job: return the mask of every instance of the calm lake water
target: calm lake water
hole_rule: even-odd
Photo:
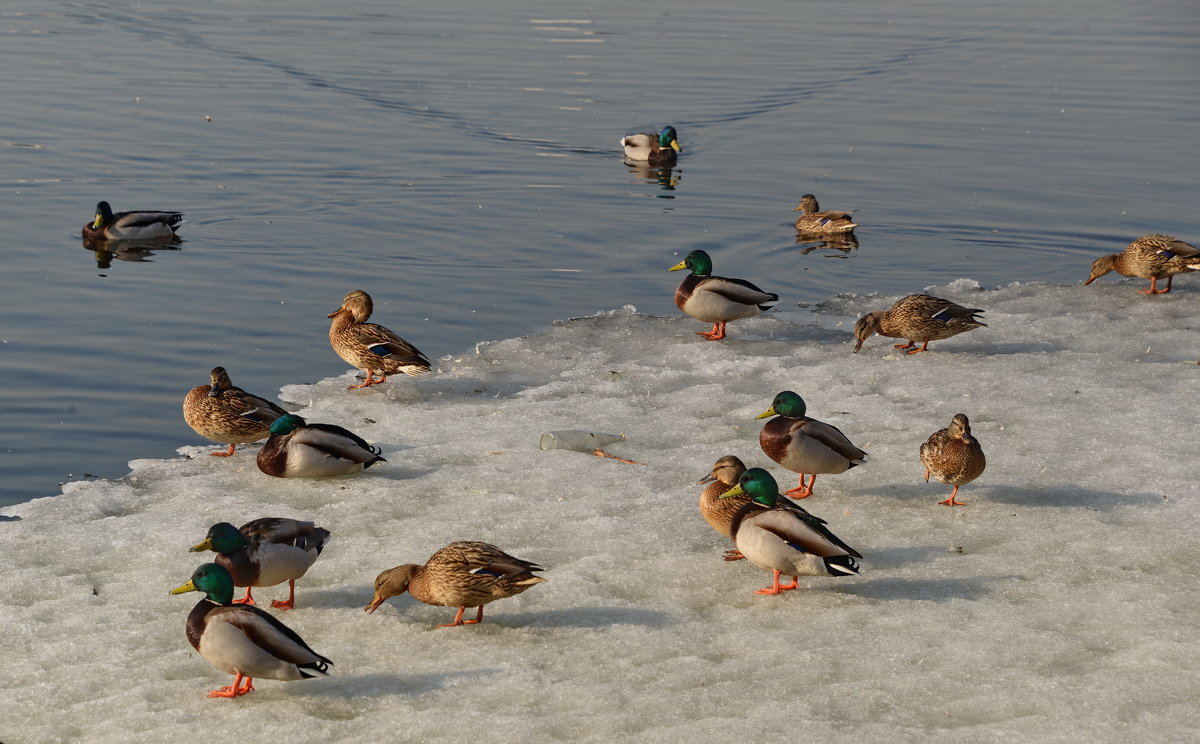
[[[178,446],[204,443],[181,420],[181,398],[222,364],[241,387],[272,396],[281,385],[338,375],[349,369],[327,346],[328,314],[352,288],[373,294],[378,319],[434,358],[469,353],[477,341],[534,333],[560,319],[631,304],[643,312],[671,316],[677,275],[665,271],[692,248],[709,250],[717,273],[742,276],[780,294],[782,307],[839,293],[906,292],[965,276],[990,286],[1013,282],[1078,283],[1094,257],[1148,232],[1167,232],[1195,243],[1200,112],[1200,4],[1095,0],[997,3],[891,2],[551,2],[403,4],[387,1],[77,3],[11,0],[2,7],[0,153],[5,248],[0,351],[4,402],[0,430],[0,505],[55,494],[67,479],[122,476],[130,459],[173,457]],[[78,236],[100,198],[116,208],[184,210],[183,242],[158,252],[94,252]],[[847,252],[796,244],[792,209],[805,191],[815,193],[824,208],[859,209],[858,246]],[[616,141],[630,131],[656,131],[675,124],[685,151],[674,173],[640,172],[623,164]],[[1177,289],[1200,293],[1200,282],[1183,279]]]

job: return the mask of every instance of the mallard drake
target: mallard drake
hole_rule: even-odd
[[[142,240],[172,237],[184,222],[182,213],[162,211],[128,211],[114,214],[108,202],[100,201],[97,205],[94,220],[82,227],[82,237],[89,239],[106,240]]]
[[[625,157],[632,161],[644,161],[652,165],[674,165],[677,160],[677,153],[681,152],[681,147],[678,142],[675,127],[667,125],[657,135],[644,133],[627,135],[621,139],[620,143],[624,150]]]
[[[754,592],[760,594],[775,594],[798,587],[798,575],[820,575],[843,576],[860,574],[855,559],[863,556],[842,541],[827,528],[824,521],[799,508],[783,508],[777,505],[780,498],[777,482],[768,472],[760,468],[751,468],[742,474],[737,485],[723,494],[723,499],[749,495],[750,499],[735,514],[731,526],[737,548],[750,562],[773,573],[773,585]],[[793,579],[789,585],[780,585],[780,575],[791,575]]]
[[[424,565],[406,564],[381,572],[376,579],[373,600],[363,609],[371,614],[387,599],[407,591],[419,601],[429,605],[458,607],[454,622],[436,627],[448,627],[482,622],[483,605],[495,600],[514,596],[545,580],[531,572],[545,570],[537,564],[511,556],[493,545],[475,541],[458,541],[450,544],[434,553]],[[466,607],[478,607],[475,620],[462,620]]]
[[[770,408],[756,418],[776,417],[765,424],[760,432],[760,447],[771,459],[787,469],[799,474],[799,487],[786,491],[784,495],[801,499],[812,495],[816,474],[838,474],[863,463],[868,454],[857,447],[837,428],[806,416],[806,402],[794,391],[783,391],[776,395]],[[806,486],[804,474],[811,474],[811,479]]]
[[[228,444],[228,450],[209,453],[214,456],[230,456],[234,454],[236,444],[258,441],[270,435],[269,424],[280,416],[286,414],[285,410],[265,398],[253,395],[233,385],[224,367],[214,367],[210,374],[211,384],[194,387],[188,392],[183,403],[183,414],[186,422],[198,434],[205,438],[216,442]],[[241,415],[252,410],[257,412],[255,420]]]
[[[923,294],[913,294],[900,299],[887,310],[868,313],[856,322],[854,332],[857,339],[854,352],[858,352],[867,338],[874,334],[890,337],[907,339],[907,343],[894,345],[898,349],[908,349],[909,355],[926,351],[929,341],[945,339],[987,325],[975,317],[984,310],[966,308],[951,301]],[[923,341],[920,348],[913,348],[918,340]]]
[[[1170,292],[1174,275],[1194,271],[1200,271],[1200,249],[1172,236],[1161,234],[1151,234],[1139,238],[1130,243],[1121,253],[1102,256],[1094,261],[1091,268],[1091,276],[1083,283],[1086,285],[1114,270],[1125,276],[1151,279],[1150,287],[1137,292],[1151,294]],[[1166,277],[1166,289],[1157,289],[1156,281]]]
[[[229,572],[220,565],[209,563],[198,567],[188,582],[172,590],[171,595],[200,590],[207,595],[194,606],[186,621],[186,634],[191,645],[217,669],[236,676],[232,684],[209,692],[208,697],[236,697],[254,690],[252,678],[266,678],[290,681],[324,675],[333,662],[312,650],[299,635],[268,613],[253,606],[232,604],[234,584]]]
[[[931,474],[941,482],[953,486],[951,497],[938,503],[949,506],[963,505],[955,497],[959,487],[976,479],[983,473],[986,466],[986,459],[979,441],[972,436],[968,416],[959,412],[953,418],[949,426],[934,433],[920,447],[920,458],[925,467],[925,482],[928,482]]]
[[[771,308],[778,299],[778,295],[764,291],[748,281],[711,275],[712,263],[708,254],[702,250],[693,250],[683,260],[667,270],[671,271],[687,269],[692,272],[679,286],[675,293],[675,303],[685,313],[697,319],[714,324],[712,331],[696,333],[707,339],[716,341],[725,338],[725,326],[728,321],[757,315]]]
[[[272,600],[272,607],[288,611],[294,607],[295,581],[303,576],[315,561],[331,537],[329,530],[316,527],[313,522],[281,518],[259,518],[237,528],[226,522],[214,524],[208,531],[205,540],[191,548],[192,553],[210,550],[219,554],[215,562],[229,571],[235,586],[246,587],[246,596],[233,604],[255,604],[251,591],[251,587],[267,587],[289,582],[289,596],[286,601]]]
[[[257,462],[259,469],[265,474],[277,477],[327,477],[356,473],[378,462],[384,462],[380,449],[372,446],[360,437],[342,427],[330,424],[309,423],[296,414],[286,414],[276,419],[270,426],[271,435],[258,453]]]
[[[732,541],[733,535],[731,528],[733,517],[750,499],[749,494],[731,497],[723,497],[731,488],[737,485],[741,476],[747,469],[743,462],[736,456],[728,455],[717,460],[708,476],[699,480],[696,484],[708,484],[700,496],[699,505],[701,515],[717,533]],[[788,508],[796,510],[813,519],[803,508],[781,495],[776,505],[780,508]],[[727,562],[745,558],[740,551],[733,549],[725,552],[724,557]]]
[[[852,220],[853,211],[836,211],[832,210],[820,211],[816,198],[811,194],[802,195],[801,204],[793,210],[804,212],[795,220],[795,227],[797,231],[810,234],[839,234],[852,232],[859,225]]]
[[[332,348],[346,362],[367,372],[367,378],[363,384],[349,386],[348,389],[356,389],[384,383],[389,374],[404,373],[410,375],[418,375],[431,371],[430,362],[420,351],[384,326],[367,322],[373,311],[373,301],[365,291],[355,290],[346,295],[340,308],[327,316],[332,319],[329,335]],[[379,379],[372,379],[375,372],[380,374]]]

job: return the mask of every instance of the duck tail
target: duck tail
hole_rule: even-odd
[[[297,664],[297,667],[302,677],[307,678],[312,678],[319,675],[324,676],[328,675],[328,667],[334,663],[323,656],[318,656],[318,661]]]
[[[860,575],[858,563],[849,555],[840,555],[824,558],[825,566],[830,575],[835,576]]]
[[[331,533],[327,530],[323,528],[316,528],[308,535],[302,537],[298,539],[299,546],[307,550],[315,550],[319,556],[325,546],[331,538]]]

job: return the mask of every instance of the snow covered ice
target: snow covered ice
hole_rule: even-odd
[[[1186,281],[1161,298],[1137,294],[1143,279],[1087,287],[1022,284],[986,290],[961,279],[930,292],[985,311],[986,328],[932,344],[928,353],[906,356],[878,336],[853,355],[853,320],[899,296],[843,296],[730,324],[728,340],[712,344],[692,334],[705,325],[684,316],[659,319],[625,308],[559,323],[537,335],[488,343],[437,363],[433,375],[347,392],[352,373],[314,385],[286,385],[280,397],[310,421],[341,424],[381,447],[388,461],[355,476],[323,480],[274,479],[257,472],[252,445],[228,459],[207,457],[210,446],[183,447],[181,460],[134,460],[124,479],[66,484],[63,494],[4,509],[21,520],[0,522],[1,741],[30,742],[213,740],[351,741],[370,735],[398,741],[852,741],[857,742],[1184,741],[1200,734],[1200,592],[1196,580],[1195,420],[1200,292]],[[280,617],[335,664],[330,678],[295,682],[261,681],[252,695],[232,701],[204,697],[233,678],[215,670],[186,643],[182,624],[199,595],[168,596],[203,559],[188,551],[215,521],[243,522],[266,515],[311,520],[333,532],[332,542],[296,589],[296,608]],[[821,479],[806,506],[863,555],[861,578],[800,577],[800,590],[773,597],[753,595],[771,576],[746,562],[723,563],[725,544],[698,515],[699,480],[726,453],[772,471],[786,489],[796,480],[760,453],[756,416],[784,388],[805,396],[811,416],[835,424],[871,455],[864,466]],[[488,606],[482,625],[438,630],[455,612],[399,596],[367,615],[375,574],[461,539],[484,540],[547,567],[545,584]],[[959,411],[967,414],[988,458],[987,472],[958,492],[964,507],[939,507],[950,487],[923,481],[918,446]],[[629,439],[607,448],[646,467],[537,446],[541,432],[563,429],[623,432]],[[262,607],[286,594],[285,585],[255,591]]]

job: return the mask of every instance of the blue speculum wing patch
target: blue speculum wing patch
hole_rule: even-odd
[[[951,316],[948,311],[948,308],[945,308],[933,314],[929,317],[944,322],[949,320]]]
[[[378,356],[385,357],[391,353],[388,349],[388,345],[384,343],[372,344],[367,347],[370,352]]]

